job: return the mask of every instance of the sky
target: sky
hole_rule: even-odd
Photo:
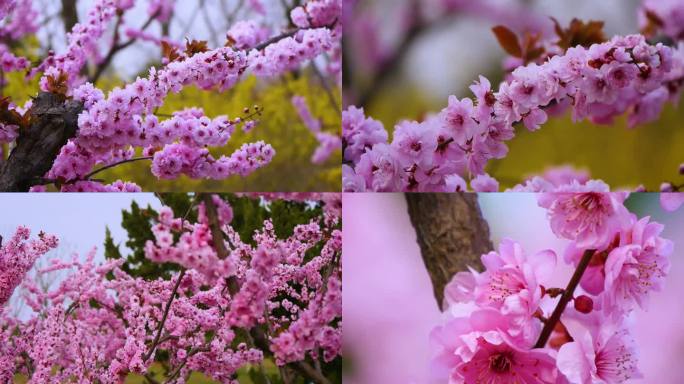
[[[152,205],[153,209],[162,206],[152,193],[125,194],[107,193],[100,194],[90,193],[79,194],[63,193],[57,194],[43,193],[6,193],[0,195],[0,235],[7,239],[13,234],[17,226],[22,225],[29,227],[35,236],[40,230],[55,235],[60,239],[59,255],[68,257],[71,253],[76,252],[83,256],[96,245],[98,258],[103,259],[103,247],[106,225],[110,228],[115,243],[123,242],[126,238],[126,233],[121,226],[122,210],[130,207],[133,200],[142,206]],[[122,243],[122,250],[126,249]]]

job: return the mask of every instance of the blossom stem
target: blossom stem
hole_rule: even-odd
[[[545,324],[534,348],[542,348],[545,346],[561,316],[566,308],[568,303],[573,299],[574,292],[577,287],[595,252],[595,250],[585,250],[585,251],[573,275],[568,284],[551,316]]]
[[[177,294],[180,284],[182,280],[185,275],[185,269],[182,269],[179,275],[175,285],[168,301],[165,308],[162,319],[159,323],[155,338],[153,342],[150,347],[149,351],[143,356],[143,361],[147,361],[153,354],[156,348],[159,344],[160,337],[164,327],[164,324],[168,316],[172,302]]]
[[[148,160],[152,160],[154,156],[143,156],[145,157],[140,157],[122,160],[115,163],[104,166],[98,169],[93,171],[85,176],[82,180],[90,180],[94,176],[99,173],[103,171],[123,164],[140,161]]]

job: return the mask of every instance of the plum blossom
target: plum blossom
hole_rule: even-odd
[[[613,238],[629,221],[628,212],[622,203],[628,195],[624,193],[608,192],[608,186],[601,182],[590,181],[584,185],[574,183],[557,189],[552,193],[542,193],[537,200],[540,206],[547,209],[552,230],[557,236],[576,241],[578,247],[587,249],[591,248],[595,249],[605,247]]]
[[[559,370],[571,384],[615,384],[622,383],[630,379],[637,379],[643,377],[637,368],[638,355],[635,341],[626,329],[620,329],[611,324],[605,324],[594,331],[584,330],[576,333],[573,341],[563,345],[558,352],[557,365]]]
[[[510,239],[503,239],[500,244],[498,253],[493,251],[482,256],[482,263],[486,270],[481,274],[474,272],[476,285],[475,290],[475,300],[478,304],[499,307],[504,314],[513,313],[533,314],[538,308],[542,295],[540,284],[548,279],[556,266],[556,254],[550,250],[541,251],[533,255],[526,255],[520,244]]]

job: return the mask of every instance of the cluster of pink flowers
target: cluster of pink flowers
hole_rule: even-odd
[[[15,0],[0,0],[0,19],[4,18],[11,10],[15,5]]]
[[[504,239],[497,250],[481,256],[484,272],[473,270],[457,273],[445,290],[445,306],[444,323],[433,330],[431,337],[434,353],[432,372],[435,379],[451,383],[508,382],[561,384],[620,383],[640,377],[637,348],[626,320],[628,314],[637,308],[644,309],[650,294],[661,289],[669,269],[669,258],[673,251],[673,242],[661,237],[663,226],[647,217],[639,219],[624,207],[625,194],[599,192],[589,189],[578,189],[561,193],[539,194],[538,203],[547,210],[551,228],[558,237],[570,240],[562,259],[577,269],[575,275],[580,274],[579,286],[559,286],[554,277],[559,261],[554,250],[545,250],[528,255],[516,241]],[[565,307],[571,301],[574,305]]]
[[[211,282],[221,277],[229,276],[235,273],[235,267],[230,259],[224,260],[220,259],[212,245],[212,235],[204,209],[203,202],[200,206],[201,215],[198,223],[192,224],[179,218],[174,218],[172,210],[164,206],[159,213],[159,223],[152,228],[155,238],[155,242],[147,241],[145,248],[145,254],[148,259],[158,263],[172,262],[189,269],[193,269],[205,275]],[[218,197],[214,197],[215,204],[218,203],[221,221],[223,225],[229,224],[232,219],[232,209]],[[178,241],[174,245],[174,234],[179,235]]]
[[[310,1],[303,5],[295,8],[291,11],[291,18],[294,24],[301,28],[306,28],[311,26],[318,27],[329,26],[336,22],[342,13],[342,0],[318,0],[316,1]]]
[[[34,33],[38,30],[38,14],[33,8],[33,0],[20,0],[14,3],[12,10],[8,18],[0,28],[0,37],[9,40],[17,40],[27,35]],[[2,10],[0,10],[0,20],[2,17]]]
[[[291,102],[305,126],[313,133],[319,142],[319,145],[314,152],[311,159],[312,163],[317,164],[325,163],[334,152],[342,148],[342,141],[339,136],[331,133],[321,131],[321,121],[313,117],[312,113],[307,104],[305,99],[302,96],[296,95],[292,97]]]
[[[0,240],[0,314],[4,305],[11,297],[14,290],[21,282],[24,278],[25,274],[30,270],[37,259],[42,256],[50,250],[56,248],[58,244],[56,237],[41,232],[37,238],[29,241],[30,235],[30,230],[25,227],[19,227],[15,233],[4,246]]]
[[[268,29],[261,26],[253,20],[247,20],[245,21],[239,21],[232,25],[226,36],[228,41],[233,43],[233,46],[238,49],[244,50],[248,50],[254,47],[261,42],[267,39],[269,33]]]
[[[97,0],[89,10],[85,21],[76,24],[67,36],[68,44],[66,52],[57,55],[51,54],[38,66],[32,70],[33,74],[39,71],[45,71],[40,81],[41,90],[48,91],[48,80],[50,76],[57,77],[62,73],[67,75],[68,84],[73,86],[82,82],[81,71],[89,57],[96,55],[98,51],[98,42],[107,29],[109,22],[115,17],[117,10],[114,0]]]
[[[476,99],[450,97],[448,106],[439,113],[421,121],[403,121],[396,126],[390,143],[386,131],[379,122],[365,117],[362,110],[351,106],[343,114],[344,162],[344,184],[347,191],[373,190],[378,191],[453,191],[465,184],[464,179],[482,175],[488,160],[505,158],[508,150],[505,142],[515,137],[515,124],[521,124],[531,131],[537,130],[547,121],[549,113],[557,113],[571,107],[574,120],[588,118],[597,123],[611,123],[613,118],[627,112],[630,126],[657,119],[665,102],[677,100],[684,75],[684,50],[670,48],[661,44],[649,45],[641,34],[623,37],[617,36],[605,43],[593,45],[589,48],[573,47],[541,64],[533,63],[514,69],[496,92],[484,76],[471,87]]]
[[[230,225],[234,215],[231,206],[217,196],[212,196],[225,246],[229,253],[226,259],[218,258],[205,205],[199,204],[197,224],[177,217],[166,206],[159,212],[158,223],[153,229],[155,240],[146,245],[146,256],[156,262],[173,262],[181,265],[184,270],[168,279],[147,280],[130,276],[121,270],[122,260],[95,263],[95,249],[83,261],[76,255],[70,260],[54,260],[40,272],[69,271],[60,284],[45,291],[30,280],[24,282],[26,304],[34,311],[29,318],[21,320],[0,312],[0,379],[12,378],[16,374],[27,374],[31,383],[54,383],[71,382],[75,374],[85,382],[120,383],[131,373],[146,374],[161,351],[167,356],[167,378],[173,382],[184,382],[192,372],[200,372],[217,381],[234,383],[237,369],[259,363],[271,356],[282,365],[311,358],[329,361],[339,356],[341,348],[341,257],[342,235],[338,216],[333,223],[318,217],[294,229],[294,235],[278,239],[269,220],[253,236],[253,242],[245,243]],[[238,343],[236,337],[258,328],[263,332],[267,345],[253,343],[246,339]],[[57,244],[45,235],[42,248],[37,244],[23,247],[32,260],[46,247]],[[285,348],[282,340],[286,334],[294,338],[291,348]],[[1,271],[17,272],[16,264],[6,264]],[[2,250],[16,255],[14,241]],[[28,238],[27,230],[21,228],[19,238]],[[292,356],[292,348],[297,348],[297,357]]]
[[[309,13],[308,24],[272,37],[268,28],[251,21],[240,21],[231,26],[227,34],[228,45],[209,50],[200,45],[195,49],[183,50],[181,44],[155,38],[144,30],[128,28],[129,42],[112,41],[112,50],[140,38],[175,47],[176,51],[164,60],[163,68],[151,68],[148,75],[105,94],[83,78],[83,68],[89,60],[101,61],[100,42],[115,18],[122,21],[116,23],[115,40],[119,38],[125,12],[134,8],[135,0],[96,0],[90,9],[85,20],[75,25],[69,34],[66,51],[58,54],[50,52],[40,65],[30,69],[31,76],[43,71],[40,86],[43,91],[58,91],[83,103],[84,111],[79,117],[77,135],[62,148],[50,171],[44,176],[47,181],[55,181],[68,190],[112,190],[117,188],[99,185],[87,177],[96,165],[111,166],[133,158],[137,148],[142,149],[145,157],[153,158],[152,173],[160,178],[174,178],[184,174],[196,178],[224,178],[234,175],[244,176],[269,163],[276,153],[271,146],[263,142],[246,144],[232,154],[216,159],[209,154],[209,147],[225,146],[235,128],[241,126],[246,133],[258,124],[250,118],[260,113],[230,119],[225,116],[209,118],[198,108],[175,112],[169,120],[160,121],[155,114],[170,93],[177,93],[188,86],[225,91],[232,87],[247,73],[269,78],[294,70],[324,54],[331,58],[328,62],[337,60],[342,35],[341,24],[336,22],[341,9],[341,1],[310,1],[297,8]],[[35,26],[36,17],[31,17],[31,1],[22,0],[15,3],[10,21],[20,23],[24,29]],[[161,22],[168,21],[175,4],[174,0],[150,0],[148,14]],[[0,47],[0,63],[5,71],[28,69],[31,63]],[[320,134],[321,145],[315,156],[316,161],[323,161],[338,145],[334,137]],[[10,142],[17,137],[14,127],[2,127],[0,138],[3,142]],[[17,33],[22,30],[13,26],[9,32]],[[30,100],[23,110],[29,110]],[[25,23],[20,21],[27,18],[32,19]]]

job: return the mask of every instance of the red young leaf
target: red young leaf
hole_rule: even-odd
[[[506,52],[511,55],[515,57],[522,58],[522,50],[518,38],[513,31],[504,26],[498,25],[500,26],[493,27],[492,29],[499,43]]]

